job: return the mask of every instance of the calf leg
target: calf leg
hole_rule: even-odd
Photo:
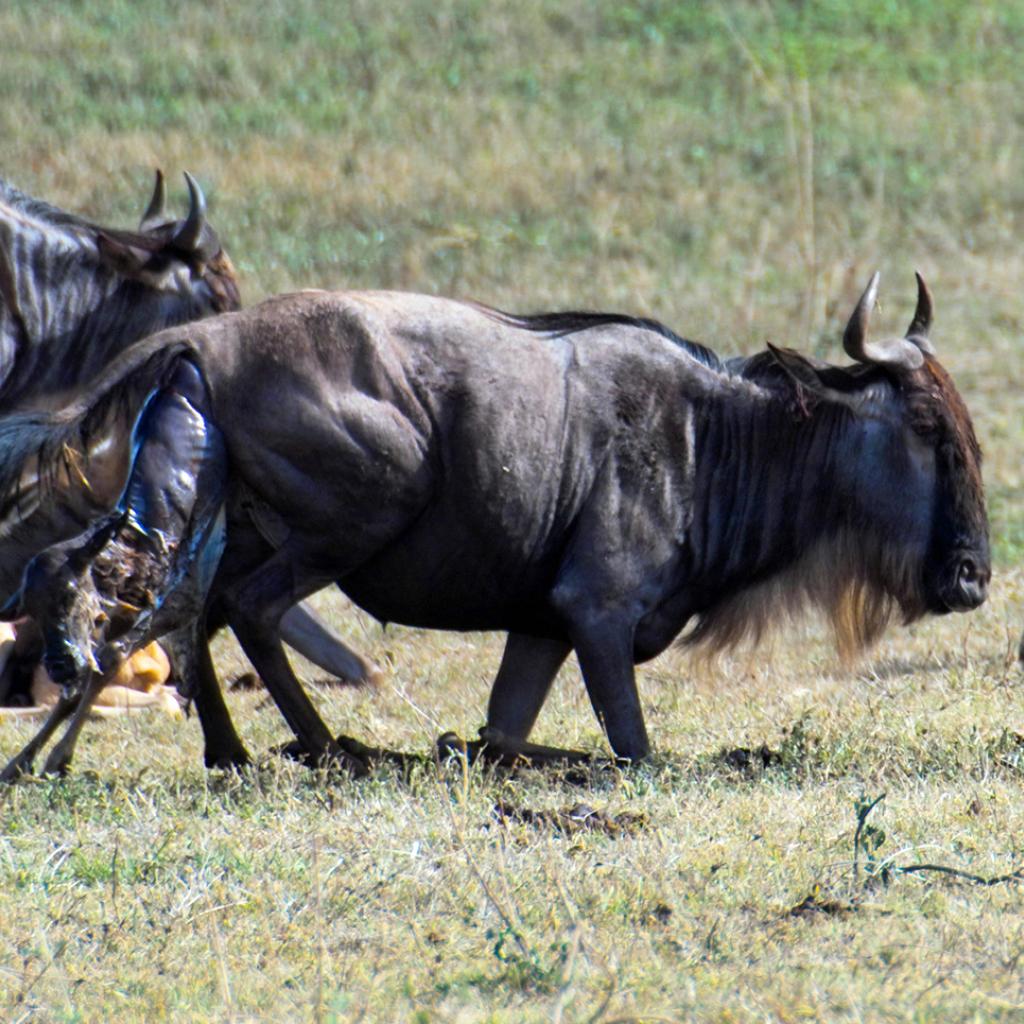
[[[87,717],[90,709],[100,691],[114,673],[101,674],[97,672],[92,672],[79,698],[66,731],[51,751],[44,764],[43,775],[65,775],[70,766],[78,736]]]
[[[0,774],[0,783],[10,783],[23,775],[31,772],[34,759],[53,733],[74,711],[79,701],[79,697],[66,697],[62,695],[50,714],[37,733],[29,742],[6,766]]]

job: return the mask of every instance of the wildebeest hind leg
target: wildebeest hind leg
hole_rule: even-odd
[[[375,684],[383,680],[383,672],[370,661],[348,647],[327,627],[311,609],[301,603],[285,612],[281,620],[280,629],[283,641],[320,667],[338,678],[357,685],[368,683]]]
[[[207,768],[222,768],[241,767],[251,762],[248,752],[238,735],[223,697],[209,649],[204,614],[188,627],[176,632],[170,640],[176,670],[183,682],[182,691],[183,695],[194,700],[204,738],[204,762]]]
[[[438,740],[440,751],[464,751],[472,757],[479,755],[494,762],[510,765],[523,758],[535,763],[562,762],[579,762],[590,758],[586,752],[530,743],[526,739],[534,724],[552,683],[571,648],[568,642],[509,633],[500,667],[492,689],[488,707],[487,723],[480,733],[480,740],[466,743],[452,733],[447,733]]]
[[[342,750],[329,731],[292,671],[283,650],[278,628],[281,616],[300,599],[324,585],[327,580],[319,580],[298,593],[291,561],[294,555],[288,541],[261,566],[237,582],[227,587],[223,596],[228,622],[309,759],[314,766],[330,763],[345,768],[356,775],[365,774],[367,769],[363,762]]]
[[[79,702],[78,696],[66,698],[61,696],[50,714],[37,733],[15,757],[11,759],[0,775],[0,783],[11,783],[22,775],[30,773],[36,755],[48,741],[53,732],[72,714]]]

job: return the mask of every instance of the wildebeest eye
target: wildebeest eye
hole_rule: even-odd
[[[938,435],[938,429],[937,424],[933,421],[920,421],[912,424],[913,431],[921,438],[928,441],[933,441],[937,439]]]
[[[936,415],[936,411],[925,402],[910,403],[908,411],[908,418],[910,429],[918,436],[925,440],[932,441],[936,440],[940,431],[940,417]]]

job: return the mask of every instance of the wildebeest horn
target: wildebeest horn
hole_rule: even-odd
[[[173,246],[177,249],[184,252],[193,252],[197,251],[204,232],[206,213],[206,202],[202,191],[195,179],[187,172],[183,172],[190,192],[190,209],[187,219],[172,241]]]
[[[914,315],[906,335],[907,339],[917,345],[923,352],[934,355],[934,349],[928,337],[933,317],[933,301],[930,291],[921,274],[915,271],[918,288],[918,295],[917,304]]]
[[[166,202],[166,189],[164,176],[162,170],[157,168],[155,174],[155,182],[153,194],[140,222],[139,231],[145,232],[167,221],[165,210]]]
[[[880,274],[876,270],[856,306],[843,335],[843,346],[848,355],[858,362],[878,364],[910,370],[919,368],[924,362],[921,349],[914,343],[902,337],[885,343],[869,342],[867,338],[870,315],[875,304]]]

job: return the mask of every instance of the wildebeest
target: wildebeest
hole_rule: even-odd
[[[985,600],[990,566],[980,452],[966,407],[928,340],[933,300],[919,276],[917,308],[906,336],[880,343],[867,340],[879,278],[875,275],[853,312],[842,341],[854,367],[829,366],[782,348],[731,364],[653,322],[597,313],[518,317],[446,299],[394,293],[301,293],[150,338],[113,365],[89,396],[63,415],[9,425],[0,443],[37,451],[41,466],[63,468],[135,408],[184,361],[201,372],[229,463],[227,546],[212,591],[306,752],[351,763],[312,707],[285,660],[276,626],[287,607],[332,581],[379,620],[443,629],[509,631],[482,735],[491,744],[525,741],[561,662],[575,650],[591,701],[617,757],[636,760],[650,753],[633,667],[663,651],[689,623],[684,642],[725,646],[809,605],[830,617],[842,646],[856,648],[877,636],[889,620],[973,609]],[[244,504],[255,498],[282,541],[255,554]],[[56,635],[68,649],[91,647],[87,630]],[[17,480],[0,478],[0,494],[11,494]],[[273,405],[274,418],[253,414]]]
[[[128,345],[163,328],[240,307],[239,291],[234,269],[208,219],[203,191],[191,175],[185,174],[191,200],[186,218],[178,220],[167,214],[164,176],[158,170],[154,190],[136,233],[100,226],[33,198],[0,180],[0,415],[14,409],[56,403],[59,397],[88,381]],[[109,510],[123,487],[127,471],[128,445],[104,453],[76,471],[88,473],[90,488],[60,508],[54,508],[43,529],[46,537],[71,537],[96,515]],[[308,609],[296,608],[284,619],[286,640],[326,670],[358,683],[374,678],[379,670],[328,632]],[[26,544],[19,556],[4,542],[4,570],[18,582],[24,561],[39,549]],[[34,507],[30,475],[23,480],[22,510]],[[0,521],[0,537],[7,537],[9,524]]]

